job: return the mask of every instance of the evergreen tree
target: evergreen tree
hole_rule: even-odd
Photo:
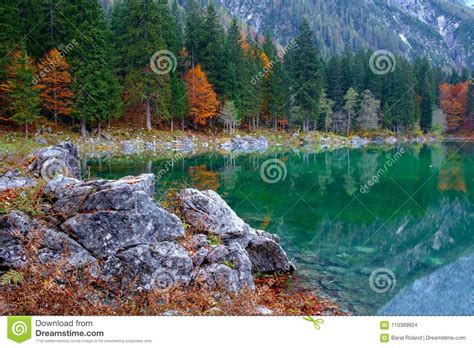
[[[115,12],[116,17],[114,28],[116,29],[117,45],[121,54],[122,77],[124,75],[126,93],[131,94],[127,98],[133,107],[138,103],[145,103],[146,113],[146,126],[147,130],[152,130],[152,105],[166,107],[169,103],[159,100],[159,86],[170,89],[169,77],[154,72],[151,67],[158,64],[158,59],[164,59],[166,64],[175,65],[173,57],[166,56],[166,48],[163,14],[165,10],[158,2],[150,0],[125,0],[123,8]],[[160,109],[159,113],[168,115],[168,110]],[[161,66],[155,67],[161,72]],[[153,58],[154,62],[149,61]]]
[[[202,61],[200,59],[206,44],[204,40],[205,40],[205,33],[204,20],[199,7],[198,3],[194,0],[187,0],[186,5],[186,11],[187,15],[186,20],[186,48],[188,51],[191,58],[191,63],[193,68]]]
[[[319,103],[322,91],[324,78],[324,74],[322,62],[313,43],[314,41],[313,34],[307,21],[304,21],[300,28],[300,33],[296,40],[297,46],[292,52],[290,58],[291,92],[294,96],[295,105],[298,109],[297,117],[298,121],[302,122],[303,130],[308,131],[310,127],[310,122],[317,123],[319,116]]]
[[[209,80],[214,86],[215,90],[220,97],[223,93],[224,89],[224,77],[225,61],[223,60],[224,54],[224,32],[214,7],[211,3],[207,9],[206,17],[205,17],[203,25],[203,42],[204,44],[202,49],[199,53],[200,63]]]
[[[243,80],[242,76],[243,70],[243,65],[244,53],[242,48],[240,31],[236,20],[234,18],[229,27],[225,43],[225,57],[226,67],[224,77],[224,97],[234,101],[236,107],[239,113],[239,118],[242,110],[240,99],[240,92],[242,88]]]
[[[75,98],[75,114],[81,123],[81,134],[84,138],[87,132],[86,127],[87,122],[98,121],[99,129],[102,121],[110,117],[111,108],[119,104],[116,77],[110,62],[112,52],[109,44],[111,36],[103,10],[97,2],[84,0],[75,2],[76,10],[74,19],[77,25],[75,27],[76,35],[81,38],[81,44],[73,51],[74,75],[73,91]]]
[[[467,129],[472,130],[474,130],[474,72],[469,81],[470,81],[467,93],[467,102],[465,120],[465,124],[467,125]]]
[[[1,89],[7,96],[9,104],[8,110],[14,122],[21,125],[25,125],[25,131],[28,136],[29,130],[29,125],[39,118],[40,114],[40,105],[41,101],[40,97],[39,86],[34,84],[35,65],[33,61],[24,50],[16,51],[13,55],[11,65],[7,67],[7,81],[1,85]]]
[[[416,84],[415,89],[420,101],[419,103],[420,111],[420,126],[422,130],[426,132],[430,130],[432,122],[433,102],[434,98],[433,91],[434,78],[431,67],[427,59],[418,59],[414,64],[414,69],[416,76]]]

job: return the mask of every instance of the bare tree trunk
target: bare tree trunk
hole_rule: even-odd
[[[351,113],[349,110],[348,114],[348,118],[347,131],[347,136],[349,136],[350,131],[351,117]]]
[[[97,135],[99,139],[101,136],[102,121],[99,119],[98,124]]]
[[[149,93],[147,93],[146,106],[146,127],[149,131],[152,129],[151,124],[151,112],[150,97]]]
[[[170,124],[171,132],[175,131],[174,130],[174,119],[171,119],[171,126]]]
[[[26,123],[25,126],[25,131],[27,137],[29,134],[28,127],[28,123]]]
[[[86,120],[84,114],[82,117],[81,115],[80,125],[81,133],[81,137],[86,138]]]

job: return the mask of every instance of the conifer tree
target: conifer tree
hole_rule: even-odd
[[[1,85],[2,92],[6,94],[9,105],[8,110],[14,122],[21,125],[25,125],[25,132],[28,136],[29,130],[29,125],[39,118],[40,114],[40,105],[41,101],[40,97],[39,86],[34,84],[35,65],[33,61],[24,50],[20,50],[13,53],[11,65],[7,67],[7,81]]]
[[[311,122],[317,123],[319,115],[319,103],[323,85],[323,66],[320,58],[313,43],[314,41],[313,34],[307,21],[304,21],[300,28],[300,33],[296,40],[297,46],[291,53],[290,64],[291,92],[294,96],[294,100],[298,110],[297,116],[305,131],[309,130]]]
[[[203,46],[201,52],[199,52],[199,61],[208,78],[209,82],[213,84],[215,90],[218,95],[222,95],[224,90],[224,78],[225,60],[223,59],[224,55],[224,32],[214,7],[211,3],[207,9],[206,15],[203,24]]]

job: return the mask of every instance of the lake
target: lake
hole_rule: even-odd
[[[300,281],[317,292],[334,299],[350,312],[362,315],[378,313],[385,304],[402,293],[413,290],[426,279],[431,285],[444,276],[436,276],[437,272],[474,253],[474,143],[450,142],[425,145],[400,144],[394,147],[377,146],[312,153],[301,148],[261,154],[226,154],[214,153],[184,158],[178,155],[173,163],[168,159],[140,156],[96,159],[86,159],[91,176],[111,179],[148,172],[157,174],[157,197],[161,196],[169,187],[180,184],[201,189],[211,189],[220,193],[241,218],[253,226],[279,235],[283,247],[296,265]],[[471,274],[458,280],[464,296],[468,296],[466,306],[468,313],[474,314],[474,294],[471,269]],[[433,287],[438,293],[410,296],[410,305],[428,299],[431,295],[439,299],[450,280],[443,278],[443,286]],[[432,314],[422,302],[414,314]],[[397,303],[406,301],[403,296]]]

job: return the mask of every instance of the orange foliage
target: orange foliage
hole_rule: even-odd
[[[195,124],[206,125],[207,123],[207,119],[215,116],[219,107],[219,101],[211,83],[209,83],[205,74],[200,65],[198,64],[194,69],[190,69],[185,76],[185,80],[187,87],[187,93],[189,100],[189,112],[193,119]]]
[[[467,106],[467,93],[469,86],[469,81],[453,85],[446,83],[440,84],[440,106],[443,111],[447,117],[447,123],[449,131],[456,131],[460,129],[463,124],[464,120],[463,116],[465,115]]]
[[[466,186],[464,177],[464,173],[461,160],[459,156],[455,155],[451,155],[449,159],[443,167],[439,170],[438,187],[439,191],[446,191],[451,190],[459,192],[466,192]]]
[[[192,186],[197,188],[201,190],[209,190],[217,191],[220,186],[220,183],[218,173],[213,171],[207,170],[206,164],[198,166],[190,167],[188,170],[192,182]]]
[[[43,107],[47,110],[53,112],[54,116],[61,115],[68,115],[73,111],[72,102],[73,93],[71,89],[72,78],[68,71],[69,66],[65,59],[58,50],[54,48],[42,59],[38,67],[40,72],[41,81],[40,85],[41,91],[41,96],[43,100]]]
[[[246,53],[248,52],[250,47],[244,34],[242,32],[241,35],[241,46],[245,54]]]

